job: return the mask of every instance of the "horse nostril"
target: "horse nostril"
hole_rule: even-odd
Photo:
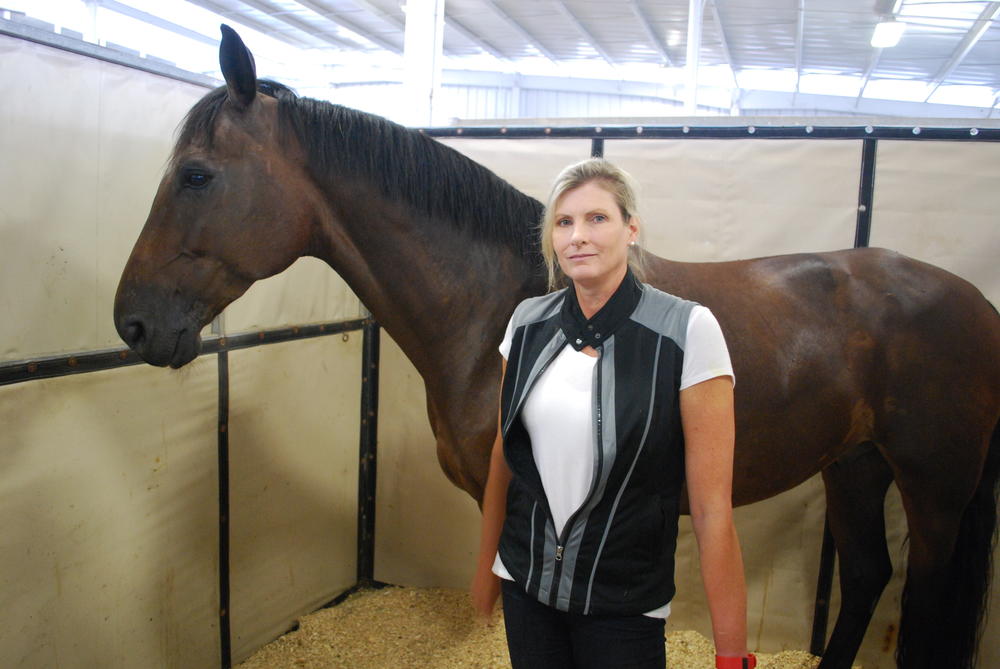
[[[125,322],[121,330],[121,335],[126,344],[133,349],[142,343],[145,337],[145,328],[140,320],[134,319]]]

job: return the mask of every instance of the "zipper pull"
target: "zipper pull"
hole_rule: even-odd
[[[555,555],[555,560],[557,561],[562,561],[564,547],[561,545],[557,545]]]

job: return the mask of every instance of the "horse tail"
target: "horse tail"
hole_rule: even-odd
[[[959,669],[968,669],[976,666],[976,657],[988,606],[993,557],[997,539],[997,505],[1000,492],[1000,421],[993,431],[979,483],[963,514],[954,549],[943,585],[946,591],[939,601],[942,607],[937,616],[940,626],[934,633],[935,643],[941,643],[934,655],[947,660],[947,666]],[[905,621],[902,626],[896,655],[899,667],[924,666],[919,658],[908,657]],[[903,588],[903,611],[906,612],[907,586]],[[917,641],[913,639],[916,645],[926,645]]]

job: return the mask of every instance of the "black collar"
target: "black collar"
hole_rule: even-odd
[[[562,306],[560,318],[560,325],[569,343],[578,352],[588,345],[597,348],[609,337],[629,318],[639,301],[642,291],[641,285],[635,278],[629,268],[622,282],[604,306],[589,320],[585,318],[579,305],[573,284],[567,288],[567,294]]]

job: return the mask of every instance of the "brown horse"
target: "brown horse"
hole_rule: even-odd
[[[483,167],[423,135],[370,115],[296,96],[278,83],[257,80],[252,57],[236,34],[224,26],[220,58],[227,85],[207,94],[189,113],[147,220],[122,276],[114,308],[117,331],[148,363],[181,367],[199,354],[199,330],[255,281],[279,273],[303,254],[322,258],[340,273],[409,357],[424,379],[439,460],[448,478],[480,500],[495,430],[500,359],[495,351],[508,317],[520,299],[544,292],[534,228],[541,205],[520,193]],[[883,498],[894,480],[901,492],[909,527],[908,567],[897,657],[902,668],[972,666],[990,574],[1000,465],[1000,317],[975,287],[954,275],[889,251],[858,250],[707,264],[673,262],[649,256],[649,283],[711,307],[722,324],[740,383],[736,385],[737,439],[733,501],[742,505],[773,496],[822,471],[827,493],[828,517],[840,559],[842,606],[821,667],[850,667],[891,570],[884,529]]]

